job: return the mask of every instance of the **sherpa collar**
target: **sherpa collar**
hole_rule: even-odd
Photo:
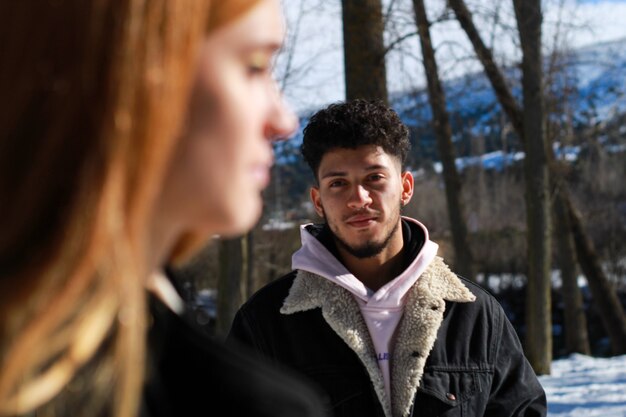
[[[281,313],[288,315],[321,307],[323,317],[329,325],[359,357],[369,374],[378,397],[387,417],[408,415],[417,389],[423,373],[426,360],[433,346],[444,315],[445,301],[460,302],[473,302],[475,297],[456,275],[448,267],[440,257],[436,257],[409,292],[403,316],[396,333],[396,341],[391,372],[392,398],[390,410],[386,395],[383,378],[375,358],[375,351],[366,325],[360,313],[358,303],[350,292],[320,276],[306,271],[299,270],[290,291],[281,308]]]

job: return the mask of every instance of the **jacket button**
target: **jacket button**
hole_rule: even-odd
[[[451,401],[455,401],[456,400],[456,396],[455,395],[451,393],[447,393],[446,395],[447,399]]]

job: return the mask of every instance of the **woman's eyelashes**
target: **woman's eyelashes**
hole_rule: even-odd
[[[264,52],[255,52],[250,55],[247,60],[247,71],[250,76],[271,75],[272,63],[271,55]]]

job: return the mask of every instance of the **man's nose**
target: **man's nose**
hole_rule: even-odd
[[[348,207],[355,209],[359,209],[368,206],[372,201],[369,191],[366,188],[359,184],[354,186],[348,202]]]

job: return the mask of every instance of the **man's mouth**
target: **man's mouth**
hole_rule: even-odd
[[[366,227],[375,222],[377,218],[377,215],[367,214],[361,214],[357,215],[354,215],[347,218],[346,223],[351,226],[357,228],[361,228]]]

